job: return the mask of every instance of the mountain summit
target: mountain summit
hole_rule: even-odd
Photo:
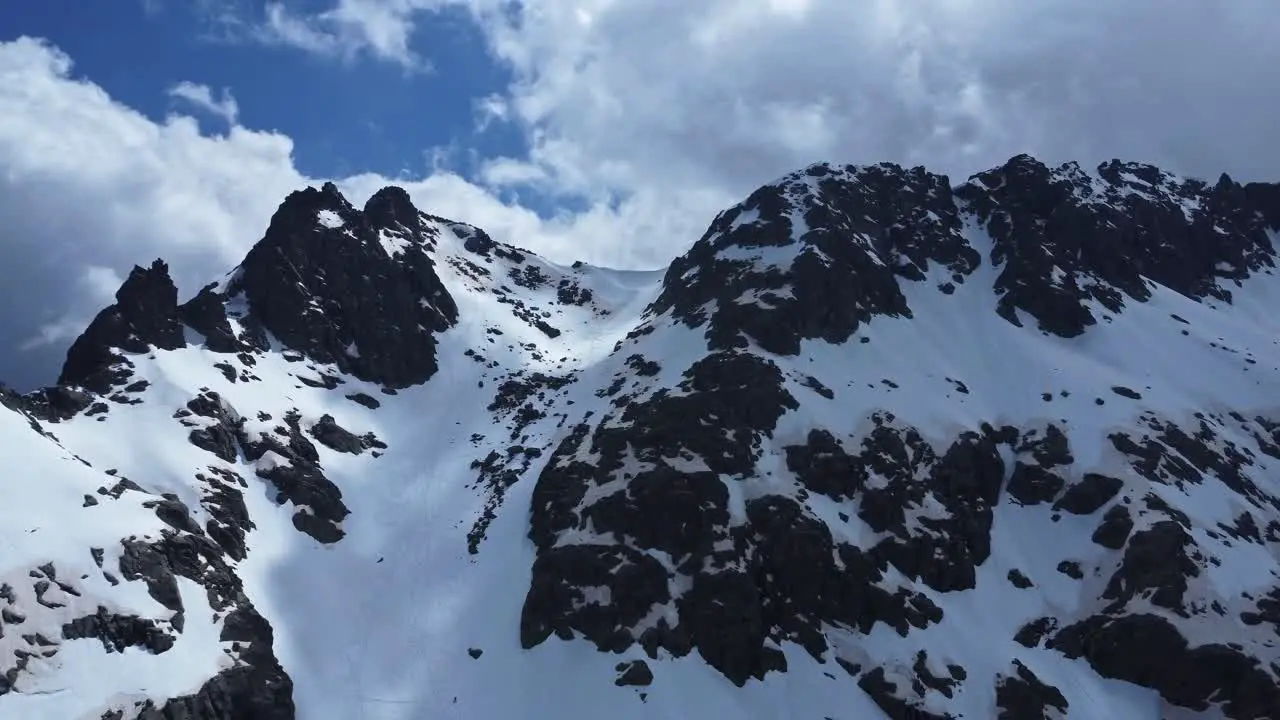
[[[0,442],[9,472],[0,487],[0,717],[215,720],[310,718],[1063,718],[1280,717],[1280,369],[1276,240],[1280,239],[1280,185],[1184,179],[1147,165],[1109,161],[1092,172],[1018,156],[959,185],[919,167],[812,165],[762,187],[714,219],[704,236],[662,273],[558,266],[469,225],[420,212],[401,188],[384,188],[357,209],[331,184],[290,194],[239,267],[182,301],[163,261],[137,268],[69,351],[57,385],[24,396],[0,389]]]

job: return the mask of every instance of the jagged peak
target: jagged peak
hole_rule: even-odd
[[[1239,281],[1261,268],[1273,266],[1275,252],[1265,227],[1280,220],[1280,194],[1263,187],[1244,188],[1224,174],[1215,185],[1167,172],[1153,165],[1112,159],[1090,173],[1073,161],[1053,168],[1029,154],[1020,154],[953,187],[945,175],[889,163],[866,165],[812,164],[756,189],[745,200],[719,214],[699,241],[669,267],[662,293],[651,308],[654,315],[670,312],[694,328],[710,321],[711,347],[733,347],[752,340],[774,353],[798,353],[800,339],[819,337],[842,343],[858,324],[877,314],[910,316],[899,282],[925,280],[933,266],[944,268],[937,287],[950,295],[982,262],[965,234],[969,224],[985,228],[993,240],[990,261],[1001,270],[996,285],[1002,317],[1020,325],[1019,309],[1035,318],[1042,330],[1067,337],[1084,332],[1104,312],[1119,312],[1126,299],[1146,301],[1153,281],[1194,298],[1232,299],[1222,280]],[[800,300],[815,287],[857,309],[833,326],[823,303]]]
[[[280,204],[278,211],[310,211],[314,213],[323,210],[329,210],[345,217],[354,213],[356,209],[347,199],[334,183],[326,182],[318,189],[314,186],[309,186],[289,193]]]
[[[101,311],[69,349],[58,381],[60,385],[77,386],[104,393],[114,384],[113,366],[126,361],[119,351],[138,353],[146,352],[151,348],[174,349],[184,344],[177,308],[178,291],[163,260],[157,259],[148,267],[135,266],[115,294],[115,303]]]
[[[436,274],[433,260],[427,253],[438,230],[424,220],[402,188],[388,187],[377,191],[362,211],[352,206],[330,182],[320,190],[309,188],[291,194],[281,205],[262,239],[251,249],[228,284],[228,295],[243,294],[253,319],[285,345],[364,379],[401,387],[427,380],[435,371],[434,334],[451,326],[457,319],[457,307]]]
[[[390,185],[380,189],[372,195],[366,203],[363,210],[364,214],[373,224],[384,227],[390,227],[396,224],[411,227],[415,225],[422,213],[413,203],[407,191],[398,186]]]
[[[966,244],[948,178],[920,167],[907,169],[891,163],[860,166],[817,163],[756,190],[745,201],[718,216],[704,236],[669,268],[662,293],[651,308],[653,316],[668,312],[694,328],[709,321],[712,348],[743,347],[750,339],[772,353],[798,354],[801,340],[818,338],[841,343],[873,315],[911,316],[896,278],[923,279],[934,263],[945,267],[957,284],[979,264],[976,254]]]

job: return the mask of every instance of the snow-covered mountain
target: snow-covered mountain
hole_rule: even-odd
[[[183,303],[163,261],[137,268],[69,352],[57,386],[24,395],[0,390],[0,717],[65,719],[782,718],[1280,718],[1280,277],[1280,185],[1198,182],[1132,162],[1052,169],[1022,155],[958,186],[919,167],[814,165],[765,186],[725,213],[664,274],[557,265],[492,239],[481,229],[419,212],[400,188],[386,188],[356,209],[331,185],[290,194],[242,264]]]

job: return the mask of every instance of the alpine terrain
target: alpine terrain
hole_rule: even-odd
[[[1280,185],[1180,178],[1148,165],[1111,161],[1092,171],[1021,156],[959,184],[919,167],[812,165],[764,186],[714,219],[705,234],[663,272],[553,264],[470,225],[419,211],[401,188],[387,187],[356,208],[332,184],[291,193],[241,264],[207,287],[177,289],[163,260],[138,267],[70,349],[56,385],[29,393],[0,392],[0,717],[30,719],[307,720],[753,718],[798,720],[900,718],[1252,719],[1280,718]]]

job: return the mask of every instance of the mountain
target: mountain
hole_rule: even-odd
[[[0,390],[0,716],[61,719],[538,718],[1263,718],[1280,717],[1280,287],[1280,184],[1209,183],[1112,160],[1092,172],[1018,156],[959,185],[919,167],[813,165],[764,186],[714,219],[704,236],[662,273],[556,265],[466,224],[419,212],[402,189],[386,187],[357,209],[332,185],[291,193],[240,266],[183,301],[162,260],[136,269],[69,351],[57,385],[24,395]]]

